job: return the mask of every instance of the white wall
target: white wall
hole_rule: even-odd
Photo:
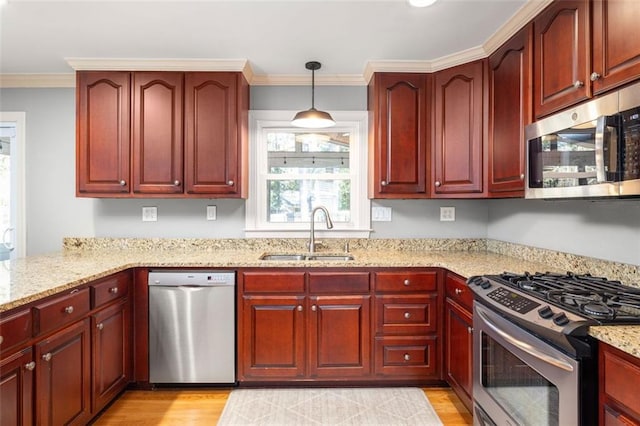
[[[75,91],[71,89],[1,89],[0,94],[0,111],[26,111],[27,251],[29,255],[59,250],[64,236],[170,237],[241,238],[244,231],[244,200],[157,200],[75,199]],[[587,201],[475,200],[375,200],[372,205],[393,207],[393,222],[373,222],[372,238],[460,237],[489,238],[640,265],[640,200]],[[309,87],[256,87],[251,88],[252,109],[307,109],[310,105]],[[330,110],[366,110],[366,87],[330,87],[318,86],[316,90],[316,107]],[[141,206],[158,206],[159,222],[141,222]],[[439,206],[456,206],[456,220],[452,222],[439,222]],[[205,221],[206,205],[217,205],[218,221]]]

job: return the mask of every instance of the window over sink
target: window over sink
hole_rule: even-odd
[[[313,207],[325,206],[329,211],[334,227],[327,236],[332,237],[369,237],[370,228],[370,202],[367,196],[366,182],[367,174],[367,112],[331,112],[337,125],[327,129],[307,129],[294,127],[289,123],[295,112],[289,111],[251,111],[250,116],[250,156],[249,197],[246,204],[246,237],[279,237],[284,234],[290,237],[307,237]],[[320,223],[316,228],[318,234],[322,235],[324,228]],[[319,214],[315,220],[322,220]]]

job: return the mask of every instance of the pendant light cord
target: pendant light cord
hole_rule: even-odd
[[[312,69],[312,107],[310,108],[315,109],[314,105],[315,89],[315,69]]]

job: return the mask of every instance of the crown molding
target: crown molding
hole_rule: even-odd
[[[0,88],[74,88],[76,85],[76,77],[74,73],[68,73],[66,74],[0,74]]]
[[[258,86],[309,86],[311,82],[310,76],[306,74],[304,75],[254,75],[251,85]],[[315,85],[328,86],[362,86],[367,84],[362,75],[356,75],[345,74],[343,75],[324,75],[315,77]]]

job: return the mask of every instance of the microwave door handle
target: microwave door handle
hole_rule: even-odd
[[[560,359],[558,359],[546,353],[535,347],[512,336],[503,330],[496,324],[493,321],[489,316],[490,314],[485,309],[480,306],[476,305],[477,312],[485,323],[490,328],[508,342],[532,356],[546,363],[562,369],[569,372],[573,372],[574,369],[572,365]]]
[[[596,121],[595,144],[595,156],[596,178],[597,183],[603,183],[607,181],[606,176],[605,166],[604,149],[604,141],[605,133],[607,130],[606,122],[607,116],[599,116]]]

